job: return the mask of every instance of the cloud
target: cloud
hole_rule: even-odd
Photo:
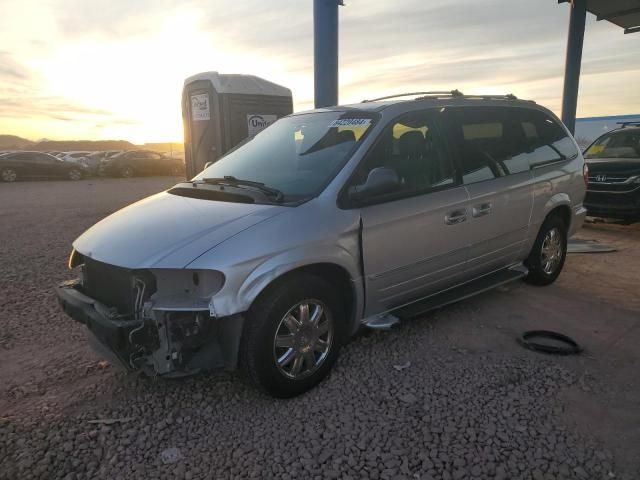
[[[13,117],[21,126],[36,118],[40,127],[48,121],[65,123],[94,134],[125,133],[129,126],[143,136],[144,115],[152,117],[145,131],[157,131],[163,112],[170,112],[162,131],[180,132],[179,103],[180,79],[203,69],[257,74],[292,88],[297,109],[310,106],[313,95],[313,0],[117,0],[90,2],[83,0],[48,0],[35,9],[23,0],[2,0],[10,7],[0,23],[4,36],[0,60],[0,118],[9,126]],[[340,56],[341,102],[416,89],[457,88],[474,93],[511,92],[543,102],[557,109],[561,92],[568,14],[568,7],[552,1],[476,0],[402,0],[348,0],[340,10]],[[630,87],[616,88],[616,84],[640,75],[637,63],[640,47],[635,36],[623,35],[621,29],[589,17],[585,44],[579,113],[586,115],[640,112],[640,93]],[[127,95],[134,89],[147,90],[154,85],[152,107],[144,105],[142,113],[133,111]]]

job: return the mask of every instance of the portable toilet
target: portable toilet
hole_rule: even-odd
[[[255,76],[236,74],[220,74],[216,72],[204,72],[185,79],[182,97],[182,109],[184,129],[186,173],[188,179],[200,173],[208,162],[214,162],[246,138],[256,134],[280,118],[293,112],[292,94],[289,89]]]

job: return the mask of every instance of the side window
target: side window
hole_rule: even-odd
[[[543,112],[535,109],[517,108],[515,112],[516,121],[520,124],[524,137],[525,147],[523,152],[526,156],[528,163],[533,166],[537,164],[552,161],[573,158],[579,153],[573,141],[568,135],[562,126],[553,119]]]
[[[393,121],[384,131],[357,171],[355,184],[364,184],[370,171],[379,167],[385,167],[395,170],[400,180],[400,190],[394,193],[400,195],[404,194],[418,193],[454,184],[454,169],[446,152],[441,138],[437,134],[435,126],[435,111],[421,111],[404,115]]]
[[[513,161],[515,149],[513,126],[508,117],[508,110],[504,108],[488,107],[460,107],[446,110],[447,118],[448,136],[459,156],[461,162],[463,183],[468,184],[489,180],[513,173],[522,172],[519,160]]]

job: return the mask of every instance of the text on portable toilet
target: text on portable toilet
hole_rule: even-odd
[[[197,121],[206,121],[210,120],[210,115],[209,96],[206,92],[201,94],[195,94],[191,96],[191,104],[192,120]]]
[[[247,114],[248,136],[253,136],[272,124],[278,119],[277,115],[267,114]]]

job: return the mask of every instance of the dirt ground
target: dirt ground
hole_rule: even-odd
[[[72,240],[101,218],[130,203],[175,184],[176,178],[142,178],[0,184],[0,478],[316,478],[640,478],[640,225],[586,224],[576,237],[617,247],[615,253],[571,254],[558,281],[550,287],[534,287],[518,282],[448,307],[389,331],[360,335],[345,348],[333,374],[314,391],[288,402],[269,399],[253,390],[237,374],[222,372],[181,381],[148,380],[124,373],[96,358],[87,346],[83,329],[59,310],[52,288],[72,275],[65,266]],[[584,354],[573,357],[547,356],[524,350],[515,341],[516,336],[528,329],[551,329],[570,335],[584,347]],[[179,449],[179,459],[163,464],[161,453],[170,447]]]

